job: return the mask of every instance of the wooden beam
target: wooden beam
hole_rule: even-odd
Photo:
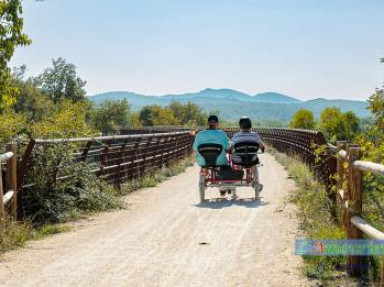
[[[366,171],[371,172],[377,175],[381,175],[384,176],[384,165],[371,162],[363,161],[356,161],[353,163],[353,167],[361,171]]]
[[[384,233],[375,228],[359,216],[353,216],[351,219],[351,223],[356,227],[367,235],[375,239],[380,240],[384,240]]]
[[[14,194],[11,202],[10,209],[11,218],[16,219],[17,215],[18,201],[18,196],[17,175],[17,145],[14,143],[7,145],[8,150],[14,155],[8,160],[7,165],[7,179],[9,186],[10,189],[14,191]]]
[[[6,205],[13,197],[15,193],[13,190],[11,190],[7,192],[3,197],[3,205]]]

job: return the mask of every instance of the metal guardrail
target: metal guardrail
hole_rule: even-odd
[[[253,128],[253,130],[259,133],[263,140],[263,141],[277,149],[279,151],[291,155],[297,156],[314,170],[319,180],[329,187],[335,184],[332,175],[336,174],[336,158],[331,154],[334,154],[335,147],[328,145],[323,133],[316,131],[295,129],[273,128]],[[144,133],[159,133],[168,131],[183,130],[197,130],[195,131],[206,129],[203,127],[170,126],[155,126],[153,127],[142,127],[134,129],[124,129],[120,132],[123,134],[134,134],[137,132]],[[235,133],[240,131],[238,127],[231,127],[221,126],[220,129],[224,130],[230,138]],[[316,149],[321,146],[328,146],[327,152],[322,154],[316,154]]]
[[[174,160],[180,159],[191,153],[192,149],[193,138],[188,131],[176,132],[111,136],[82,138],[58,139],[41,139],[31,140],[25,150],[20,167],[18,175],[18,183],[21,188],[25,190],[34,186],[34,182],[27,180],[26,174],[33,164],[33,158],[36,148],[52,147],[58,144],[69,144],[76,150],[73,156],[75,162],[85,162],[93,164],[97,167],[93,171],[98,177],[102,176],[109,182],[115,185],[119,188],[122,182],[136,178],[142,177],[167,164]],[[59,171],[56,180],[64,180],[68,179],[68,175]]]

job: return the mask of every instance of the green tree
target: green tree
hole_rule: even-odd
[[[86,122],[89,106],[87,102],[81,102],[73,103],[68,100],[64,100],[55,106],[54,110],[48,115],[47,115],[40,121],[31,125],[31,131],[32,137],[37,138],[43,137],[50,138],[61,138],[80,137],[96,135],[96,131],[89,127],[89,126]]]
[[[199,106],[193,103],[189,102],[187,104],[183,104],[179,102],[173,101],[169,106],[170,110],[173,112],[174,116],[179,124],[184,125],[204,125],[207,117],[205,113],[201,110]]]
[[[337,140],[343,140],[352,141],[356,137],[358,132],[360,128],[360,119],[352,112],[342,113],[339,108],[333,107],[328,107],[323,110],[320,116],[320,123],[319,128],[325,135],[331,143],[336,143]]]
[[[67,63],[65,59],[59,57],[58,59],[52,59],[52,67],[46,69],[43,74],[38,77],[42,90],[55,104],[65,99],[70,100],[73,102],[83,101],[85,100],[86,92],[84,88],[86,84],[77,74],[75,64]]]
[[[17,88],[11,86],[11,72],[8,66],[9,62],[13,55],[16,47],[28,45],[32,42],[22,31],[23,27],[22,8],[20,0],[2,0],[0,3],[0,109],[3,109],[12,105],[14,102],[18,94]]]
[[[361,121],[356,115],[356,114],[351,111],[346,111],[342,116],[343,121],[344,125],[344,137],[349,140],[351,140],[355,138],[360,131],[361,127]]]
[[[131,112],[131,108],[127,100],[121,100],[115,101],[107,100],[102,103],[91,112],[91,124],[93,128],[100,131],[104,134],[115,134],[119,132],[121,128],[126,128],[133,125],[133,121]]]
[[[171,109],[166,107],[162,107],[158,105],[154,105],[150,106],[146,106],[142,108],[139,114],[139,118],[141,125],[145,126],[164,125],[175,125],[179,124],[178,120],[176,118]]]
[[[310,130],[314,128],[316,124],[315,119],[313,114],[310,110],[304,109],[299,109],[294,115],[289,125],[290,128],[302,129],[306,129]]]
[[[28,122],[34,122],[42,120],[46,116],[51,113],[54,108],[54,104],[38,87],[36,82],[34,78],[24,79],[24,75],[25,67],[22,67],[14,70],[13,75],[12,85],[18,88],[19,94],[15,103],[12,108],[18,113],[22,113],[25,115]]]

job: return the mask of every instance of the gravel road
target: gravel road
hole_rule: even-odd
[[[241,200],[231,201],[226,199],[216,200],[199,205],[197,188],[198,176],[198,166],[191,167],[183,174],[176,176],[154,188],[143,189],[125,197],[128,206],[127,210],[104,213],[73,223],[73,231],[53,236],[40,241],[29,242],[25,248],[10,252],[1,256],[0,267],[0,286],[56,287],[99,286],[250,286],[264,287],[271,286],[282,287],[315,286],[315,282],[309,281],[301,275],[298,268],[302,263],[301,258],[293,254],[294,240],[298,235],[294,205],[285,202],[287,195],[295,189],[294,181],[287,179],[287,172],[268,154],[264,154],[260,157],[264,165],[260,170],[261,181],[264,185],[260,201],[249,200],[253,193],[251,188],[240,188],[237,192]],[[212,199],[220,197],[217,189],[210,189],[207,194]]]

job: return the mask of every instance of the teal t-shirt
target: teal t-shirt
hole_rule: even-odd
[[[196,158],[198,165],[203,166],[205,165],[205,161],[203,157],[197,152],[197,147],[201,144],[209,143],[220,144],[224,147],[222,152],[217,159],[216,164],[219,165],[228,165],[228,161],[226,155],[226,150],[229,148],[230,144],[226,133],[221,130],[204,130],[206,131],[202,131],[197,134],[193,145],[193,148],[196,152]]]

